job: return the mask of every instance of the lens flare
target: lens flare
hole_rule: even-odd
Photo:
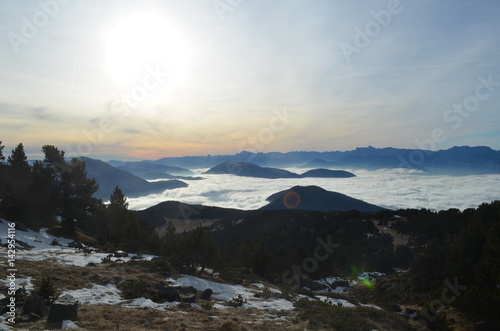
[[[375,288],[374,287],[374,283],[371,281],[366,277],[365,277],[361,280],[362,282],[366,287],[366,288],[371,289]]]
[[[372,281],[366,276],[365,276],[359,280],[366,286],[367,289],[373,289],[375,285],[376,284]],[[355,277],[359,277],[357,276],[361,274],[360,269],[353,265],[350,265],[350,268]]]
[[[287,192],[283,197],[283,202],[287,209],[294,209],[298,207],[300,203],[301,199],[299,194],[293,191],[289,191],[291,192]]]

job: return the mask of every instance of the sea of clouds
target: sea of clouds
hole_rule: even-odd
[[[436,210],[475,208],[482,203],[500,200],[500,175],[481,175],[459,176],[429,175],[423,173],[401,169],[369,171],[350,170],[358,176],[351,178],[310,178],[288,179],[267,179],[233,176],[235,175],[199,175],[204,178],[200,180],[187,181],[188,187],[164,191],[160,194],[155,194],[138,198],[129,199],[130,209],[139,210],[144,209],[164,201],[178,201],[190,204],[197,204],[249,210],[259,208],[267,204],[266,200],[270,195],[297,185],[315,185],[330,191],[335,191],[373,204],[392,209],[411,208],[422,208]],[[306,170],[293,168],[288,170],[301,173]],[[199,169],[200,173],[206,169]]]

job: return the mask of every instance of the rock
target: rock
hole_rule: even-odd
[[[18,240],[16,240],[16,243],[20,246],[24,248],[29,250],[30,249],[34,248],[35,247],[28,244],[25,242]]]
[[[123,251],[119,250],[120,251],[117,251],[114,253],[114,257],[119,258],[124,257],[128,257],[129,255],[129,254]]]
[[[394,305],[390,305],[390,310],[397,313],[401,313],[402,311],[401,307],[399,305],[393,304]]]
[[[348,280],[336,280],[330,284],[330,287],[334,289],[338,287],[349,287],[349,285],[350,285]]]
[[[85,266],[90,267],[95,267],[96,265],[96,263],[92,262],[90,262]]]
[[[15,226],[16,230],[17,230],[25,232],[29,231],[28,230],[25,224],[23,223],[16,223],[16,228]]]
[[[51,306],[48,318],[48,322],[61,322],[65,320],[76,320],[77,318],[78,307],[78,303],[76,299],[70,295],[66,294],[56,300]]]
[[[405,314],[409,315],[413,315],[417,313],[417,310],[409,308],[406,308],[405,310]]]
[[[169,302],[180,301],[179,292],[175,289],[171,287],[160,287],[158,290],[158,296],[161,301],[167,301]]]
[[[109,254],[108,253],[107,258],[111,258],[114,257],[114,254]]]
[[[308,288],[312,291],[319,291],[324,290],[328,288],[329,287],[324,284],[318,283],[318,282],[307,279],[304,279],[301,285]]]
[[[27,298],[24,304],[23,309],[24,313],[27,314],[33,314],[37,315],[42,316],[45,314],[45,299],[41,296],[37,294],[33,293],[27,297]]]
[[[57,239],[53,239],[53,240],[50,245],[55,246],[62,246],[58,241]]]
[[[196,299],[196,294],[179,294],[179,299],[180,297],[181,302],[186,303],[195,303]]]
[[[24,286],[19,288],[15,291],[15,297],[17,302],[23,301],[27,294],[27,292]]]
[[[2,315],[8,312],[9,308],[7,306],[10,302],[10,298],[6,297],[7,298],[0,299],[0,315]]]
[[[197,294],[197,290],[192,286],[188,286],[190,287],[181,287],[178,289],[179,293],[179,294],[188,295],[192,294],[196,295]]]
[[[212,294],[213,294],[213,290],[209,288],[209,289],[204,290],[201,295],[200,298],[204,300],[209,300]]]
[[[85,247],[81,242],[75,241],[71,241],[73,242],[68,243],[68,247],[71,247],[79,249],[83,249]]]

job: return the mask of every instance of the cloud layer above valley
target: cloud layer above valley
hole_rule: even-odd
[[[442,210],[452,208],[464,209],[476,207],[482,203],[500,199],[500,175],[448,176],[432,176],[414,172],[396,170],[382,171],[352,171],[358,176],[354,178],[312,178],[290,179],[268,179],[241,177],[230,175],[202,175],[203,180],[193,181],[188,181],[189,187],[165,191],[161,193],[133,199],[129,199],[130,208],[137,210],[144,209],[164,201],[172,200],[192,204],[243,209],[257,209],[267,204],[266,198],[272,194],[299,185],[317,185],[327,190],[342,193],[369,203],[392,209],[411,208],[423,208],[435,210]],[[304,169],[288,169],[300,173]]]

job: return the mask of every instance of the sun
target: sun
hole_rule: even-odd
[[[105,39],[107,58],[107,66],[112,77],[121,84],[128,86],[141,83],[147,73],[152,71],[161,71],[165,77],[163,85],[176,86],[184,82],[191,55],[186,38],[171,20],[164,16],[152,13],[139,13],[125,16],[116,21],[107,34]]]

